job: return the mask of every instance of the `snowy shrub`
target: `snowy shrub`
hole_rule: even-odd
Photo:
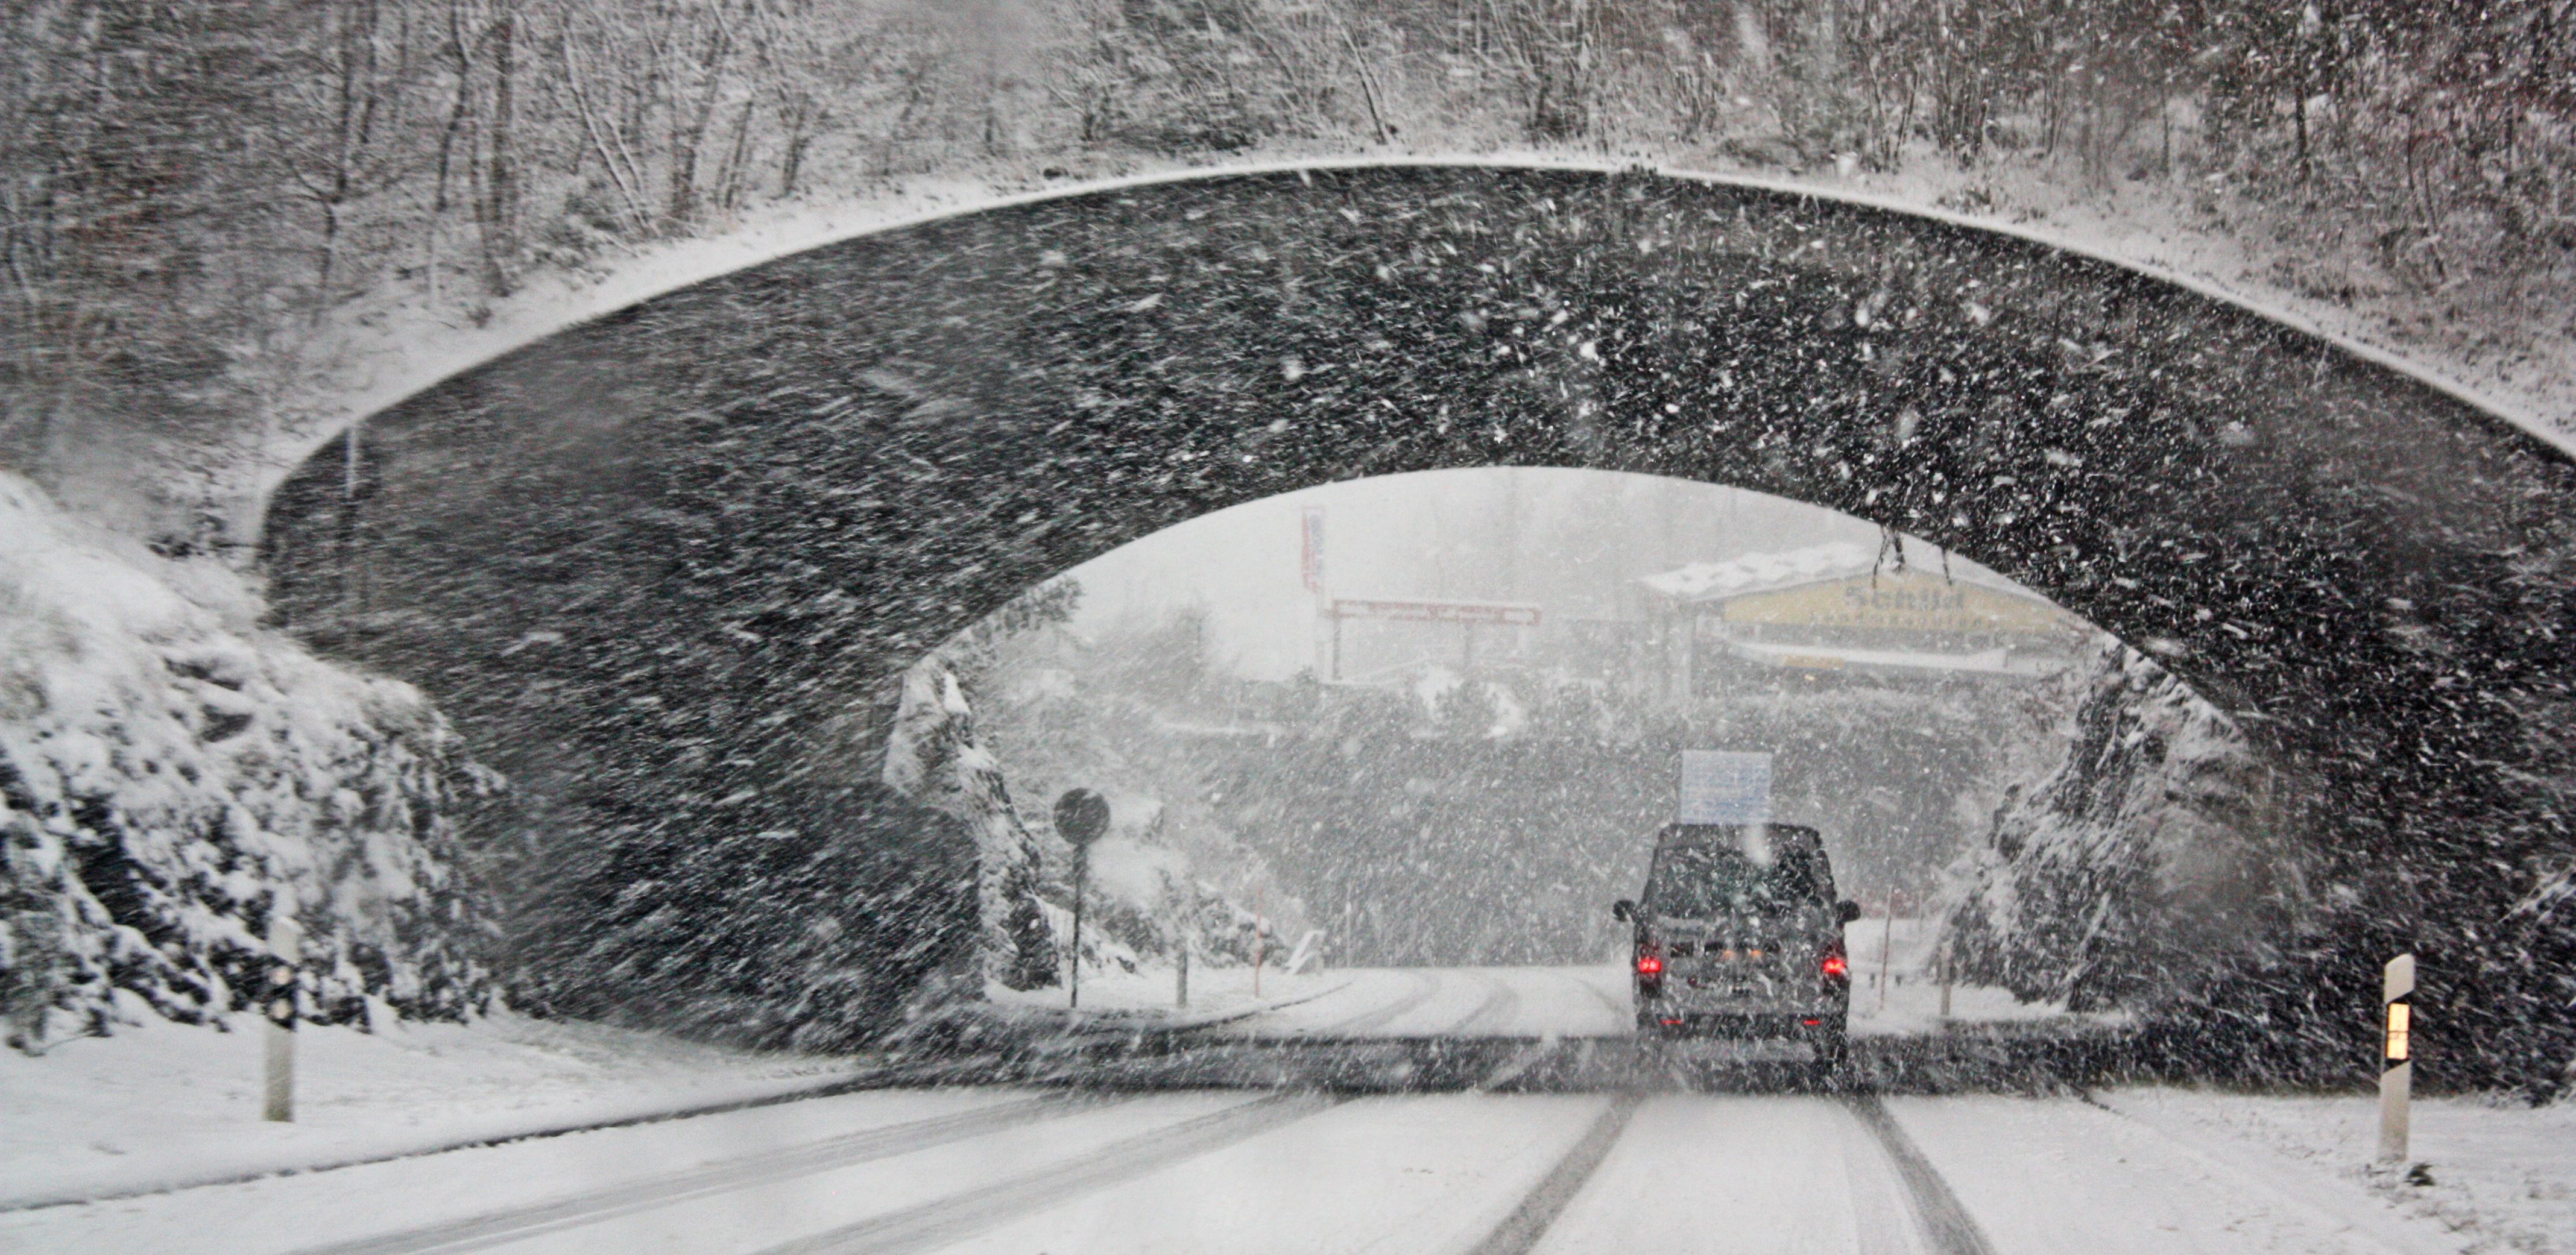
[[[2072,717],[2067,757],[2043,778],[2010,792],[1985,845],[1961,864],[1944,940],[1962,979],[2008,987],[2025,999],[2064,999],[2073,1010],[2146,1006],[2194,988],[2231,963],[2258,956],[2283,940],[2304,903],[2302,847],[2284,816],[2276,776],[2253,755],[2236,725],[2145,655],[2113,641],[2095,658],[2084,697]]]
[[[302,928],[300,1000],[303,1014],[335,1023],[383,1014],[455,1019],[481,1008],[490,995],[480,954],[485,928],[456,869],[448,810],[461,794],[489,790],[498,780],[469,761],[441,715],[409,684],[343,672],[252,622],[254,601],[221,567],[163,560],[72,523],[22,480],[0,474],[0,911],[0,1008],[10,1045],[31,1052],[67,1035],[105,1033],[148,1012],[184,1022],[214,1022],[243,1005],[270,963],[269,919],[283,910]]]

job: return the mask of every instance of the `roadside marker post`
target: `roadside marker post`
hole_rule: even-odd
[[[1892,950],[1892,924],[1899,906],[1899,895],[1892,889],[1886,900],[1886,914],[1883,923],[1881,958],[1878,987],[1878,1010],[1883,1012],[1886,1005],[1891,972]]]
[[[2380,1102],[2379,1158],[2383,1163],[2402,1164],[2408,1157],[2411,1086],[2411,999],[2416,985],[2415,956],[2403,953],[2385,964],[2383,985],[2384,1025],[2382,1067],[2379,1084]]]
[[[300,928],[284,910],[273,907],[267,938],[273,956],[268,975],[269,987],[263,998],[262,1013],[266,1023],[264,1047],[264,1119],[273,1122],[293,1122],[297,965],[300,960]]]

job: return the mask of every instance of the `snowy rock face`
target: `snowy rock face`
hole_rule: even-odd
[[[1963,865],[1963,892],[1949,911],[1944,942],[1960,977],[2009,988],[2026,999],[2064,1000],[2075,1011],[2121,1006],[2150,1011],[2202,985],[2212,974],[2280,948],[2299,935],[2313,858],[2294,806],[2281,802],[2275,774],[2258,759],[2235,724],[2138,651],[2113,643],[2096,656],[2062,764],[2034,784],[2017,791],[1997,814],[1989,842]]]
[[[1452,466],[1519,464],[1619,469],[1736,485],[1850,512],[1972,556],[2148,652],[2338,801],[2321,841],[2355,902],[2402,907],[2336,916],[2350,944],[2316,950],[2351,1003],[2395,931],[2457,980],[2459,1047],[2499,1068],[2576,1053],[2576,1015],[2555,975],[2576,959],[2565,909],[2514,911],[2576,858],[2552,716],[2576,687],[2576,467],[2523,433],[2420,385],[2239,310],[2026,241],[1793,194],[1637,175],[1416,167],[1227,176],[1018,205],[840,243],[652,300],[464,374],[366,422],[353,461],[332,447],[280,489],[263,540],[278,605],[297,632],[429,690],[527,806],[549,902],[525,918],[568,1006],[662,1008],[719,985],[763,1007],[780,996],[730,938],[798,920],[769,909],[825,845],[863,827],[890,861],[910,821],[889,820],[876,770],[906,666],[1025,589],[1118,545],[1195,515],[1330,479]],[[838,891],[885,904],[863,917],[885,954],[911,953],[937,878],[890,862]],[[340,609],[349,571],[365,572],[375,602],[354,621]],[[2543,1026],[2506,1052],[2477,1016]],[[2343,1024],[2342,1000],[2281,1013]]]
[[[188,1023],[216,1019],[266,988],[269,920],[281,911],[301,925],[301,1013],[336,1023],[386,1014],[455,1020],[488,1002],[487,925],[458,869],[451,808],[499,781],[470,762],[442,716],[411,685],[337,669],[286,637],[250,626],[253,599],[221,568],[160,560],[70,522],[21,479],[0,475],[0,881],[0,1007],[10,1045],[29,1050],[151,1013]]]
[[[977,963],[983,978],[1021,991],[1056,982],[1056,948],[1038,897],[1038,855],[1034,839],[1016,812],[999,764],[974,735],[971,710],[947,659],[934,653],[913,666],[904,676],[902,700],[887,745],[883,775],[887,786],[962,820],[974,840],[977,894]]]

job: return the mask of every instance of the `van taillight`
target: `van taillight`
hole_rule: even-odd
[[[1848,966],[1846,958],[1842,953],[1829,953],[1822,959],[1822,972],[1826,977],[1848,977]]]
[[[1648,954],[1637,957],[1636,968],[1638,974],[1645,976],[1657,976],[1663,971],[1663,961],[1658,955]]]

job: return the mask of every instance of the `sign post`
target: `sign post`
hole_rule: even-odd
[[[1061,795],[1054,807],[1053,817],[1058,834],[1073,846],[1075,858],[1072,915],[1071,972],[1069,979],[1069,1008],[1078,1010],[1081,961],[1081,923],[1087,880],[1088,847],[1106,831],[1110,818],[1109,804],[1098,794],[1086,789],[1074,788]]]
[[[1304,588],[1315,597],[1318,617],[1331,619],[1329,654],[1318,661],[1317,673],[1327,680],[1339,680],[1341,655],[1341,627],[1339,618],[1331,614],[1324,562],[1324,512],[1321,507],[1309,506],[1302,510],[1300,518],[1300,574]],[[1324,647],[1319,630],[1317,643],[1319,649]]]
[[[2404,953],[2385,964],[2383,985],[2384,1023],[2382,1071],[2380,1077],[2380,1118],[2379,1159],[2386,1164],[2402,1164],[2408,1157],[2409,1129],[2409,1104],[2411,1096],[2411,997],[2415,987],[2415,957]]]
[[[1690,825],[1767,824],[1770,818],[1773,755],[1768,752],[1736,752],[1685,750],[1682,755],[1677,822]]]
[[[294,1077],[297,986],[297,965],[300,960],[300,928],[280,903],[272,905],[267,937],[272,956],[262,1010],[266,1023],[264,1049],[264,1119],[273,1122],[292,1122]]]
[[[1193,876],[1188,878],[1187,887],[1172,887],[1170,898],[1173,908],[1173,934],[1177,965],[1175,1006],[1186,1009],[1189,1005],[1188,986],[1193,933],[1197,914],[1195,880]]]

